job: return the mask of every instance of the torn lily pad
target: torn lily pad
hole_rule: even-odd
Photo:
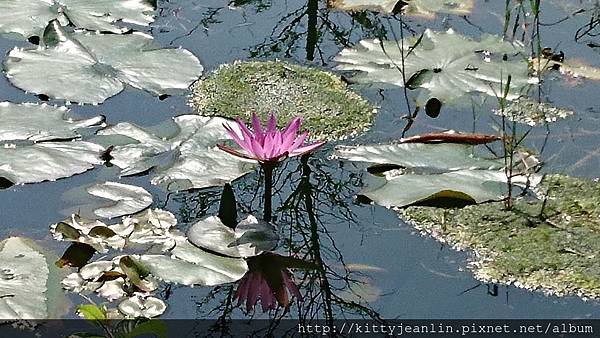
[[[135,214],[150,206],[153,201],[152,195],[145,189],[140,187],[114,182],[106,182],[101,184],[97,184],[87,189],[88,193],[106,200],[114,201],[109,206],[98,208],[93,212],[99,217],[111,219],[116,217]]]
[[[140,264],[150,271],[152,275],[166,282],[176,283],[186,285],[213,286],[237,281],[243,277],[248,270],[248,266],[245,260],[237,258],[218,256],[198,248],[187,241],[182,235],[177,241],[177,245],[171,252],[171,256],[161,255],[145,255],[134,257]]]
[[[132,245],[143,246],[150,246],[157,249],[162,252],[172,249],[175,245],[178,234],[174,228],[177,223],[177,219],[171,212],[160,209],[149,209],[135,215],[122,218],[123,226],[128,227],[132,226],[133,230],[127,239],[128,243]]]
[[[83,141],[69,141],[67,142],[45,142],[33,144],[19,142],[15,144],[0,144],[0,180],[8,186],[13,185],[51,181],[72,176],[84,172],[104,163],[102,158],[105,148],[97,144]],[[0,187],[4,185],[0,183]]]
[[[50,230],[56,240],[61,240],[86,244],[94,248],[96,251],[104,253],[108,251],[107,247],[118,249],[123,249],[126,243],[126,237],[130,235],[135,228],[131,225],[125,226],[121,224],[108,225],[98,220],[90,220],[84,219],[75,214],[62,222],[50,225]]]
[[[328,0],[328,7],[349,11],[361,11],[368,10],[381,12],[388,13],[392,13],[398,9],[401,1],[397,0]]]
[[[71,33],[64,30],[57,21],[52,21],[44,33],[43,47],[13,48],[4,62],[5,73],[8,79],[13,85],[28,92],[47,95],[52,98],[82,103],[98,104],[121,92],[125,85],[144,90],[156,96],[183,94],[204,70],[198,59],[190,52],[184,49],[163,49],[148,35],[137,32],[125,35],[103,34],[77,31]]]
[[[233,229],[223,224],[219,217],[215,216],[208,217],[196,223],[189,228],[187,232],[188,240],[194,245],[207,250],[232,257],[250,257],[258,255],[265,251],[272,250],[276,245],[279,238],[274,228],[270,223],[258,220],[250,214],[246,219],[242,221]]]
[[[437,13],[443,14],[464,15],[470,14],[474,6],[474,0],[407,0],[403,1],[399,0],[329,0],[329,7],[337,8],[349,11],[356,11],[369,10],[387,13],[392,13],[402,11],[403,14],[411,16],[418,16],[428,18],[434,18]]]
[[[501,202],[469,206],[462,209],[451,210],[427,207],[410,207],[401,211],[401,217],[409,221],[419,230],[458,249],[465,249],[473,252],[469,266],[477,278],[485,282],[501,283],[561,296],[576,295],[586,298],[600,299],[600,262],[597,257],[600,250],[600,184],[590,180],[558,175],[548,175],[538,188],[538,200],[515,199],[512,210],[506,210]]]
[[[273,111],[282,124],[286,124],[296,117],[303,117],[303,127],[310,131],[310,138],[322,140],[337,140],[358,135],[370,127],[374,116],[377,110],[374,106],[354,92],[348,89],[347,84],[332,73],[279,61],[271,61],[257,62],[237,62],[220,66],[217,70],[195,84],[190,103],[199,114],[232,118],[241,118],[249,122],[254,112],[265,122]]]
[[[403,9],[403,13],[410,16],[417,16],[429,19],[435,18],[436,14],[468,15],[471,13],[474,7],[474,0],[407,0],[405,8]]]
[[[57,20],[64,26],[71,25],[80,28],[97,31],[106,31],[114,33],[123,33],[129,29],[116,25],[121,22],[146,26],[154,21],[155,2],[148,0],[98,0],[94,1],[80,0],[3,0],[0,4],[0,34],[17,34],[27,38],[33,36],[42,36],[44,30],[50,21]]]
[[[0,268],[0,319],[6,320],[13,319],[44,319],[49,317],[49,311],[48,294],[50,285],[49,280],[50,269],[45,256],[40,252],[26,239],[17,237],[11,237],[0,242],[0,260],[3,264]]]
[[[158,282],[147,273],[140,269],[136,268],[131,268],[126,265],[122,264],[124,259],[133,262],[130,256],[118,256],[110,260],[102,260],[90,263],[81,268],[78,272],[68,275],[61,283],[66,290],[83,294],[97,293],[101,297],[105,298],[110,301],[120,299],[135,292],[150,292],[158,289]]]
[[[500,116],[504,115],[510,120],[532,126],[536,126],[554,122],[571,117],[574,113],[572,110],[555,107],[549,104],[525,98],[514,101],[507,105],[504,111],[496,110],[495,113]]]
[[[74,139],[80,137],[79,129],[101,126],[104,124],[104,116],[97,116],[89,119],[75,120],[68,116],[68,108],[43,104],[25,103],[17,104],[9,102],[0,102],[0,137],[0,141],[5,141],[28,140],[33,142],[37,142],[61,139]]]
[[[86,220],[74,214],[63,222],[51,225],[51,232],[56,239],[86,244],[103,253],[107,252],[109,247],[120,250],[129,247],[137,248],[144,247],[148,249],[154,248],[162,252],[171,249],[175,246],[175,239],[178,235],[174,230],[177,221],[174,215],[167,211],[159,209],[149,209],[136,214],[122,218],[122,223],[108,225],[98,220]]]
[[[129,123],[121,123],[97,133],[102,136],[128,138],[119,145],[115,145],[111,152],[112,158],[111,162],[122,169],[121,175],[125,176],[139,174],[151,170],[153,174],[152,183],[162,186],[170,191],[188,190],[223,185],[244,175],[254,169],[254,161],[242,160],[218,149],[216,145],[231,139],[222,124],[227,124],[235,130],[239,126],[225,119],[216,117],[212,118],[194,115],[184,115],[173,118],[178,132],[170,137],[163,137]]]
[[[507,193],[508,185],[503,160],[492,160],[474,157],[474,147],[466,144],[445,144],[402,143],[398,144],[349,147],[337,147],[333,155],[346,160],[373,163],[372,171],[383,171],[383,175],[377,176],[371,174],[368,186],[359,193],[376,203],[388,207],[404,207],[415,204],[426,205],[463,205],[503,199]],[[526,173],[522,175],[515,169],[512,185],[523,187],[536,185],[537,177],[529,177]]]
[[[407,38],[401,51],[402,44],[394,41],[362,40],[357,47],[344,49],[334,58],[339,64],[335,69],[361,72],[352,78],[354,82],[384,84],[402,87],[406,84],[409,89],[424,89],[417,102],[424,106],[427,101],[434,98],[445,104],[470,93],[479,93],[501,98],[509,76],[511,77],[509,92],[506,97],[509,101],[521,96],[527,88],[530,81],[528,64],[522,46],[505,41],[500,36],[486,35],[478,42],[455,32],[451,29],[445,32],[437,32],[427,29],[421,38]],[[402,52],[404,56],[405,78],[399,68],[402,63]]]

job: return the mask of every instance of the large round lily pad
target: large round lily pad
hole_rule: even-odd
[[[397,41],[363,40],[355,47],[342,50],[334,59],[340,64],[335,69],[358,72],[351,80],[361,83],[403,87],[411,89],[423,89],[417,100],[421,105],[431,98],[435,98],[444,103],[449,103],[467,94],[485,94],[495,97],[503,94],[510,75],[511,80],[506,99],[513,100],[522,96],[528,88],[528,84],[538,80],[529,78],[529,70],[523,47],[515,43],[504,41],[502,37],[493,35],[485,35],[478,41],[457,33],[451,29],[445,32],[437,32],[427,28],[421,37],[410,37],[405,39],[403,44]],[[404,76],[400,69],[400,65],[404,65]]]
[[[488,282],[508,284],[557,295],[576,295],[589,298],[600,298],[600,261],[597,256],[600,251],[600,184],[589,180],[557,175],[548,176],[540,186],[540,200],[532,201],[516,200],[512,210],[505,210],[502,202],[475,205],[449,211],[430,207],[410,207],[402,211],[402,218],[409,220],[417,229],[457,248],[470,250],[476,252],[470,265],[478,279]]]
[[[120,23],[129,23],[146,26],[155,21],[153,17],[157,2],[150,0],[97,0],[93,1],[85,0],[2,0],[0,4],[0,34],[15,34],[27,37],[34,35],[41,36],[48,23],[53,20],[58,20],[63,25],[72,25],[79,28],[116,33],[123,33],[129,29],[119,26]]]
[[[68,32],[57,20],[50,22],[44,33],[42,47],[16,47],[10,51],[4,62],[4,70],[9,81],[15,86],[28,92],[47,95],[52,98],[81,103],[99,104],[122,91],[126,85],[143,90],[154,95],[177,95],[186,92],[188,88],[202,73],[203,68],[198,59],[190,52],[184,49],[162,48],[151,36],[137,32],[125,35],[92,33],[83,31]]]
[[[279,61],[269,61],[265,62],[238,62],[224,65],[195,84],[191,104],[201,115],[218,116],[233,118],[241,117],[249,122],[252,112],[256,112],[265,122],[271,113],[276,113],[281,124],[287,123],[296,116],[304,117],[303,128],[311,132],[311,138],[332,140],[341,139],[358,134],[369,127],[376,112],[376,108],[358,95],[348,89],[346,84],[335,75],[321,70],[299,66]]]

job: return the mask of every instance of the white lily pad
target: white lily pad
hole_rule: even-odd
[[[149,209],[134,215],[123,217],[121,223],[108,225],[98,220],[88,220],[74,214],[62,222],[51,225],[50,230],[55,239],[87,244],[99,252],[107,252],[109,247],[116,249],[133,248],[139,249],[143,247],[149,249],[154,248],[161,252],[172,249],[175,245],[175,240],[179,235],[173,228],[177,222],[175,216],[170,212],[159,209]]]
[[[137,186],[128,185],[115,182],[107,182],[95,185],[87,189],[89,194],[105,199],[113,201],[112,205],[96,209],[94,212],[98,217],[107,218],[113,218],[121,216],[130,215],[137,213],[150,206],[153,201],[152,195],[145,189]]]
[[[167,307],[165,303],[161,300],[155,297],[143,297],[139,295],[136,295],[122,301],[118,306],[118,310],[124,315],[128,318],[137,318],[141,317],[152,318],[160,315],[164,313]]]
[[[85,0],[3,0],[0,4],[0,34],[14,33],[26,38],[32,36],[41,36],[49,22],[56,19],[64,25],[71,24],[78,28],[82,28],[90,30],[105,31],[116,33],[123,33],[129,29],[117,26],[117,23],[122,22],[145,26],[154,21],[155,2],[148,0],[97,0],[93,1]]]
[[[51,106],[46,104],[41,104],[27,103],[17,104],[9,102],[0,102],[0,132],[0,141],[28,140],[34,142],[46,141],[60,139],[74,139],[80,136],[77,132],[78,129],[100,126],[104,123],[104,116],[99,116],[88,119],[77,120],[67,117],[68,111],[66,107]]]
[[[84,219],[74,214],[62,222],[51,225],[50,230],[56,240],[62,240],[86,244],[94,248],[96,251],[104,253],[108,251],[107,247],[111,247],[115,249],[123,249],[126,243],[126,238],[133,230],[133,226],[127,227],[123,227],[121,224],[107,225],[101,221]]]
[[[468,93],[480,93],[501,98],[509,76],[511,77],[510,89],[505,98],[512,100],[520,97],[530,81],[528,64],[522,46],[504,41],[501,36],[486,35],[479,41],[475,41],[465,36],[456,33],[451,29],[446,32],[437,32],[427,29],[421,39],[407,38],[404,42],[404,67],[406,78],[403,79],[402,72],[397,68],[402,66],[401,44],[395,41],[362,40],[357,47],[344,49],[334,58],[340,65],[336,68],[340,70],[361,71],[352,80],[362,83],[377,83],[403,87],[405,82],[410,89],[422,88],[426,90],[418,100],[422,105],[431,98],[435,98],[444,103],[450,102]]]
[[[4,63],[6,75],[11,83],[17,87],[29,92],[47,95],[52,98],[83,103],[98,104],[122,91],[125,84],[144,90],[154,95],[181,95],[201,75],[203,68],[197,58],[189,51],[182,49],[163,49],[148,35],[137,32],[125,35],[103,34],[77,31],[72,33],[65,31],[57,21],[52,21],[44,33],[44,47],[13,48]]]
[[[78,273],[73,273],[64,278],[61,283],[64,289],[83,294],[96,293],[101,297],[108,299],[110,301],[120,299],[131,293],[133,287],[137,287],[143,293],[155,291],[158,287],[158,281],[150,276],[146,273],[133,264],[130,256],[118,256],[110,260],[102,260],[90,263],[82,267]]]
[[[475,157],[473,153],[474,149],[470,146],[462,144],[448,143],[431,144],[423,143],[399,143],[397,144],[367,145],[359,146],[339,146],[335,148],[333,155],[335,157],[356,162],[365,162],[382,165],[385,164],[396,165],[402,167],[410,167],[412,171],[419,170],[427,172],[440,172],[467,169],[500,169],[504,167],[504,161],[483,159]]]
[[[163,186],[170,191],[174,191],[223,185],[244,175],[254,169],[254,161],[240,159],[218,149],[216,145],[230,139],[222,124],[228,124],[232,129],[240,128],[235,124],[225,119],[216,117],[212,118],[195,115],[184,115],[173,118],[178,128],[178,133],[170,138],[165,138],[129,123],[121,123],[101,131],[97,135],[127,137],[130,141],[125,144],[115,146],[111,152],[112,158],[111,162],[122,169],[121,175],[125,176],[139,174],[152,169],[154,176],[151,183]]]
[[[331,7],[348,11],[358,11],[369,10],[387,13],[391,13],[395,10],[397,6],[400,1],[398,0],[329,0],[327,4]]]
[[[503,160],[488,160],[473,156],[474,147],[466,144],[434,144],[409,143],[386,145],[347,147],[338,147],[334,155],[340,158],[352,161],[368,162],[380,165],[395,165],[403,169],[391,169],[384,172],[382,177],[371,176],[371,182],[359,193],[376,203],[388,207],[404,207],[416,204],[426,205],[439,203],[457,205],[471,204],[504,199],[508,192],[508,183]],[[540,179],[524,171],[520,174],[520,164],[516,164],[511,184],[518,187],[535,186]],[[382,169],[390,169],[383,166]]]
[[[388,175],[380,181],[380,186],[373,184],[361,191],[360,194],[367,197],[374,202],[385,207],[403,207],[415,204],[425,204],[429,201],[433,201],[442,199],[463,200],[466,204],[481,203],[489,201],[501,200],[507,194],[507,180],[504,171],[482,170],[460,170],[446,173],[429,175],[404,174],[398,175]]]
[[[391,13],[400,10],[400,5],[403,5],[402,10],[403,14],[407,15],[418,16],[429,18],[435,17],[436,13],[444,14],[465,15],[470,14],[474,6],[474,0],[408,0],[404,1],[394,0],[330,0],[328,4],[332,7],[349,11],[356,11],[369,10],[387,13]]]
[[[96,165],[101,165],[105,161],[101,158],[105,148],[94,143],[79,141],[71,141],[69,142],[46,142],[34,144],[10,144],[0,145],[0,177],[14,184],[35,183],[45,181],[53,181],[84,172],[91,169]]]
[[[149,209],[132,216],[124,217],[122,221],[123,226],[128,227],[133,227],[132,233],[128,236],[127,240],[129,244],[144,245],[150,245],[154,247],[158,247],[159,251],[163,252],[171,249],[175,246],[177,234],[173,230],[178,221],[172,213],[161,209]]]
[[[47,285],[50,271],[46,259],[42,253],[35,249],[24,238],[12,237],[0,242],[0,260],[3,264],[0,268],[0,319],[43,319],[49,317],[47,293],[48,289]]]
[[[142,265],[148,269],[153,276],[165,281],[187,285],[212,286],[233,282],[242,278],[248,270],[247,262],[243,259],[218,256],[198,248],[190,243],[183,237],[178,240],[176,247],[173,249],[171,257],[163,255],[143,255],[137,258]]]
[[[232,257],[250,257],[258,255],[265,251],[272,250],[276,245],[279,238],[274,228],[270,223],[257,220],[254,216],[250,215],[236,226],[235,230],[223,224],[218,216],[210,216],[196,223],[189,228],[187,232],[188,240],[196,246],[218,253]]]

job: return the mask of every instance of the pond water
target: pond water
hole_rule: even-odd
[[[468,269],[468,254],[459,252],[430,238],[421,236],[392,210],[358,202],[355,197],[362,184],[362,167],[328,158],[335,143],[329,143],[311,157],[309,168],[293,158],[275,172],[274,217],[284,243],[277,251],[283,254],[293,254],[316,263],[319,269],[295,274],[305,302],[292,304],[289,313],[256,311],[249,314],[240,306],[232,309],[228,301],[234,287],[229,285],[214,288],[174,286],[158,293],[169,305],[162,318],[217,318],[224,314],[233,318],[301,317],[306,318],[378,318],[598,318],[600,303],[573,297],[556,297],[508,286],[480,283]],[[328,10],[324,0],[275,1],[159,0],[156,20],[147,30],[162,46],[181,46],[198,56],[207,72],[234,60],[279,59],[331,71],[335,66],[334,57],[340,50],[366,38],[417,35],[429,28],[439,31],[451,28],[460,33],[477,38],[484,33],[503,35],[505,1],[476,0],[473,12],[466,17],[440,14],[432,19],[392,16],[371,13],[355,14]],[[0,237],[25,236],[33,238],[60,257],[67,245],[53,240],[48,226],[65,218],[64,211],[78,204],[67,193],[75,188],[109,180],[142,186],[153,194],[156,205],[173,212],[183,229],[204,217],[216,213],[222,187],[169,194],[149,182],[148,176],[120,177],[117,167],[103,167],[59,181],[10,187],[0,191]],[[541,85],[540,94],[546,102],[575,111],[575,116],[542,128],[535,128],[527,138],[527,146],[542,152],[543,170],[596,179],[600,162],[598,134],[600,126],[599,82],[570,79],[554,74]],[[591,34],[575,40],[576,31],[590,22],[593,10],[570,15],[592,2],[572,0],[573,7],[562,8],[561,1],[542,1],[540,34],[541,46],[563,51],[567,57],[580,60],[591,66],[600,66],[599,49],[590,48],[600,41]],[[172,96],[162,101],[139,90],[128,88],[100,105],[70,106],[75,115],[87,118],[103,113],[110,124],[127,121],[143,126],[155,126],[175,116],[192,112],[186,96]],[[408,111],[402,88],[380,89],[359,85],[355,90],[380,108],[372,129],[357,139],[339,142],[345,144],[389,141],[400,137],[405,124],[403,117]],[[419,114],[408,135],[448,129],[486,133],[495,132],[491,111],[484,105],[474,121],[471,107],[448,107],[435,119]],[[260,175],[256,172],[236,181],[234,187],[241,210],[260,211],[260,200],[255,193]],[[0,80],[1,101],[38,102],[37,97],[13,87],[3,76]],[[311,192],[312,201],[297,200],[281,208],[288,195],[297,189]],[[5,55],[16,45],[26,47],[27,43],[0,37],[0,54]],[[86,303],[83,298],[70,294],[72,304]],[[310,182],[300,181],[303,171],[310,170]],[[71,310],[66,317],[77,317]]]

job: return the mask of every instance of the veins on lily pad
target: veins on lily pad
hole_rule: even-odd
[[[68,32],[56,21],[52,21],[45,30],[41,47],[17,47],[10,51],[4,63],[5,73],[10,82],[17,87],[36,94],[43,94],[55,99],[61,99],[81,103],[98,104],[121,92],[126,84],[157,96],[182,94],[199,76],[204,70],[198,59],[190,52],[184,49],[162,49],[151,36],[137,32],[125,35],[103,34],[80,31]]]

